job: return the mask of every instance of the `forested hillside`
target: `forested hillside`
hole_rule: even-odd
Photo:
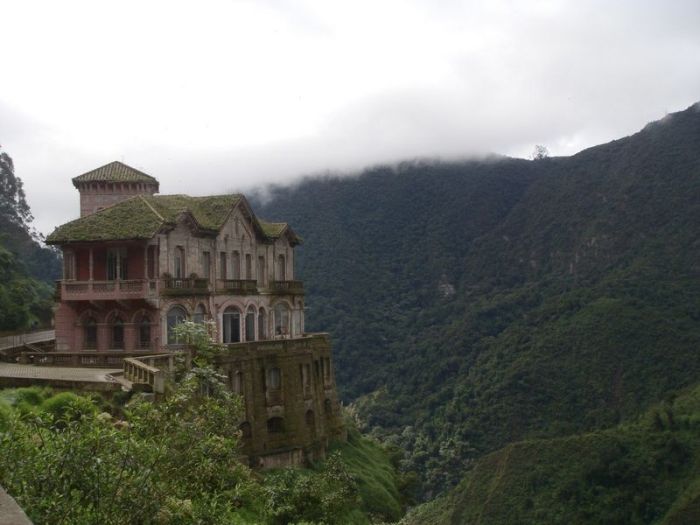
[[[535,440],[515,443],[480,459],[463,480],[449,495],[424,505],[410,513],[401,523],[405,525],[444,525],[460,523],[500,524],[507,523],[532,523],[565,524],[575,523],[636,524],[658,523],[664,525],[693,524],[700,520],[700,388],[695,387],[656,406],[633,423],[606,430],[560,438]]]
[[[547,438],[611,427],[634,417],[670,392],[700,381],[700,301],[700,105],[648,125],[637,134],[567,157],[525,161],[498,157],[464,162],[414,162],[370,169],[354,177],[310,178],[293,187],[272,189],[272,198],[257,209],[265,219],[289,221],[307,241],[299,252],[298,272],[307,287],[307,329],[333,333],[338,381],[345,402],[352,402],[365,427],[409,451],[402,467],[419,472],[425,498],[457,482],[474,460],[513,441]]]
[[[60,273],[60,263],[56,251],[41,245],[39,235],[31,229],[32,214],[26,201],[21,179],[15,175],[12,159],[4,151],[0,156],[0,332],[9,332],[28,329],[40,325],[48,325],[51,319],[53,302],[51,281],[58,278]]]

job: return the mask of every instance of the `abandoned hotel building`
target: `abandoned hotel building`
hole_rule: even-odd
[[[231,389],[243,395],[246,419],[241,423],[244,451],[255,465],[268,466],[297,464],[324,456],[328,440],[343,433],[327,334],[307,334],[304,329],[304,294],[302,282],[294,279],[294,249],[301,241],[288,224],[266,222],[256,217],[244,196],[238,194],[201,197],[178,195],[158,195],[158,180],[120,162],[114,162],[72,179],[80,194],[80,218],[59,227],[47,238],[47,243],[59,246],[63,254],[64,274],[57,288],[59,299],[55,313],[56,351],[84,352],[86,356],[147,351],[153,354],[167,353],[182,348],[173,329],[184,320],[215,322],[217,340],[228,348],[218,356],[217,365],[228,378]]]

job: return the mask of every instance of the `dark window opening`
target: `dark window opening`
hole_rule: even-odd
[[[141,321],[139,325],[139,347],[143,349],[150,347],[151,337],[151,328],[150,321],[148,317],[144,316]]]
[[[90,349],[92,350],[97,349],[97,326],[96,322],[94,318],[88,318],[85,323],[85,328],[84,326],[85,334],[84,349]]]
[[[124,349],[124,327],[123,322],[120,318],[116,318],[113,324],[112,329],[112,345],[111,345],[113,349]]]
[[[284,432],[284,419],[280,417],[274,417],[267,420],[267,427],[268,433],[280,433]]]

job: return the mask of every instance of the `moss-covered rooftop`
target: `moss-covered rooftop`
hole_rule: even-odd
[[[138,182],[154,184],[158,185],[158,181],[153,177],[118,161],[115,161],[85,173],[72,179],[74,186],[78,187],[81,183],[90,182]]]
[[[165,227],[174,226],[179,216],[184,213],[189,215],[200,230],[216,233],[225,223],[231,211],[243,198],[241,194],[233,194],[203,197],[194,197],[183,195],[138,195],[92,214],[70,222],[56,228],[46,239],[47,244],[61,244],[75,242],[105,241],[150,239]],[[270,223],[259,220],[253,216],[253,221],[259,226],[260,232],[264,237],[273,240],[288,232],[294,245],[302,240],[291,231],[286,223]]]

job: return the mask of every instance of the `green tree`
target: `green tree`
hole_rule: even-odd
[[[3,220],[11,222],[21,226],[27,229],[27,224],[33,220],[29,206],[26,201],[22,180],[15,176],[14,168],[14,164],[10,156],[4,152],[0,152],[0,216]]]

